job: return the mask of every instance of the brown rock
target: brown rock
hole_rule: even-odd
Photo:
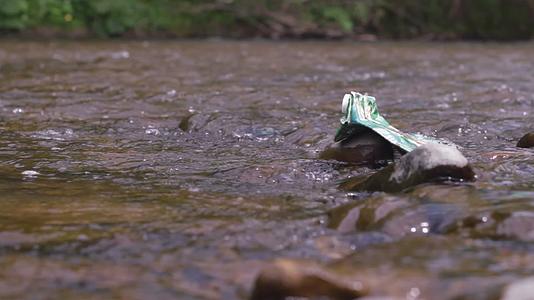
[[[369,129],[365,128],[337,142],[326,148],[320,155],[320,159],[335,160],[352,163],[373,163],[377,161],[392,160],[394,157],[394,149],[391,144],[379,135]]]
[[[368,293],[360,281],[351,282],[344,278],[336,275],[315,264],[311,263],[299,262],[287,260],[277,260],[271,265],[263,269],[256,279],[250,300],[282,300],[288,297],[327,297],[338,300],[353,299],[361,297]]]
[[[525,134],[522,138],[521,138],[517,144],[517,147],[524,148],[530,148],[534,147],[534,132],[533,132]]]

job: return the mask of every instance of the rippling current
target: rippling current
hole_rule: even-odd
[[[373,295],[404,299],[495,299],[504,285],[534,273],[534,150],[515,148],[516,140],[534,128],[534,44],[287,42],[168,41],[130,42],[27,42],[1,40],[0,53],[0,298],[151,299],[247,299],[256,273],[268,262],[277,258],[302,258],[320,262],[339,273],[365,282]],[[341,98],[350,89],[376,96],[381,113],[400,130],[445,138],[456,143],[474,167],[479,179],[471,184],[426,184],[398,194],[373,193],[347,194],[337,189],[338,182],[350,176],[370,174],[377,169],[317,159],[318,151],[331,141],[339,123]],[[356,222],[350,225],[350,217],[358,214]]]

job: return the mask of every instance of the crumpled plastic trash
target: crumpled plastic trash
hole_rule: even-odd
[[[398,147],[407,152],[410,152],[420,146],[429,142],[440,143],[451,145],[451,143],[441,140],[436,139],[419,134],[409,134],[402,132],[393,126],[383,117],[379,113],[375,98],[366,94],[362,94],[353,91],[343,97],[342,110],[343,116],[341,119],[341,126],[338,130],[334,139],[335,142],[342,141],[352,136],[357,135],[369,128],[384,138],[390,143]]]

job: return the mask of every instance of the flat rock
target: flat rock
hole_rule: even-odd
[[[522,138],[521,138],[517,144],[517,147],[526,148],[530,148],[534,147],[534,132],[533,132],[525,134]]]
[[[410,187],[423,183],[450,180],[467,181],[471,181],[475,179],[475,174],[467,160],[456,147],[435,143],[427,143],[400,158],[399,161],[384,168],[378,172],[366,178],[353,178],[349,179],[340,185],[340,188],[350,191],[373,191],[398,192]]]
[[[367,290],[360,281],[350,281],[329,271],[318,265],[310,262],[300,262],[288,260],[277,260],[269,266],[263,269],[256,279],[250,300],[282,300],[288,297],[306,297],[310,298],[323,297],[328,297],[336,300],[353,299],[361,297],[367,294]]]

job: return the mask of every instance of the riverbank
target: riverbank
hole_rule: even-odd
[[[202,37],[296,39],[316,38],[321,39],[356,39],[360,40],[391,39],[470,40],[526,40],[534,38],[534,0],[454,1],[431,0],[425,1],[364,0],[360,1],[292,1],[286,0],[262,1],[236,0],[232,1],[146,0],[89,1],[85,0],[49,0],[45,2],[36,0],[7,0],[0,8],[0,36],[35,37],[58,37],[77,38],[84,37],[191,38]]]

